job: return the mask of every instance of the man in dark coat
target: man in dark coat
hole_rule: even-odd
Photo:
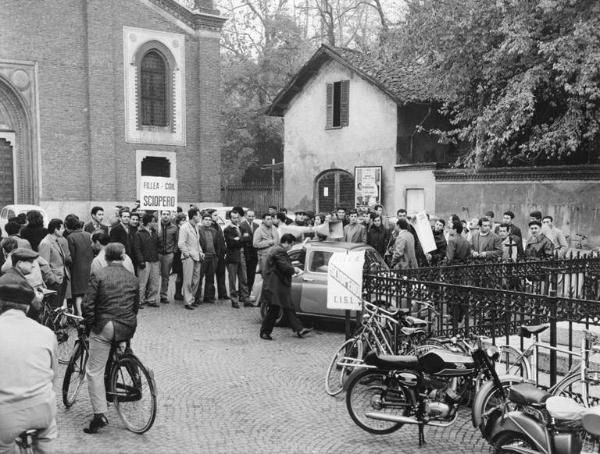
[[[436,250],[432,251],[429,255],[430,255],[430,266],[436,266],[440,265],[442,261],[446,258],[447,244],[446,238],[444,236],[445,221],[442,219],[438,219],[432,229],[432,231],[436,246]]]
[[[284,234],[281,238],[280,244],[273,246],[267,255],[262,273],[264,280],[261,299],[261,304],[268,304],[267,314],[262,324],[260,332],[260,338],[266,340],[273,340],[271,333],[279,312],[279,307],[283,312],[283,316],[300,339],[312,330],[304,327],[296,315],[291,296],[292,275],[302,272],[293,266],[287,253],[295,242],[294,234]]]
[[[107,225],[101,224],[104,216],[104,211],[102,207],[98,206],[94,206],[91,211],[91,220],[85,225],[83,230],[87,232],[91,235],[97,231],[100,230],[104,232],[108,235],[109,229]]]
[[[151,307],[158,307],[159,290],[160,280],[160,268],[158,248],[159,248],[159,242],[154,223],[154,218],[152,214],[147,213],[143,215],[142,224],[137,230],[134,243],[134,250],[135,262],[137,266],[139,282],[140,308],[142,308],[144,304]]]
[[[128,208],[122,208],[119,213],[119,223],[110,229],[110,242],[118,242],[122,244],[125,248],[126,254],[132,258],[132,254],[133,244],[132,244],[129,230],[130,213]]]
[[[249,293],[247,285],[246,264],[244,250],[244,244],[248,242],[250,238],[248,232],[242,233],[240,222],[241,216],[237,210],[233,210],[230,214],[231,224],[224,229],[224,233],[226,245],[226,255],[225,259],[229,280],[229,292],[232,302],[232,308],[240,308],[240,302],[245,306],[253,306],[248,300]]]
[[[446,264],[449,265],[463,264],[471,257],[471,245],[462,235],[463,227],[461,221],[452,221],[452,225],[451,225],[447,244],[446,255]]]
[[[215,273],[216,277],[218,298],[222,300],[226,300],[230,299],[227,293],[227,290],[225,282],[225,272],[226,268],[225,259],[225,241],[222,229],[218,222],[219,217],[216,210],[211,210],[210,213],[212,217],[212,227],[216,233],[216,247],[217,261]]]
[[[67,238],[68,245],[71,258],[71,295],[75,300],[75,307],[78,315],[81,315],[81,306],[83,297],[87,289],[87,285],[90,277],[91,266],[94,256],[91,241],[91,236],[88,232],[84,232],[80,226],[79,218],[75,215],[71,214],[65,218],[65,225],[71,232]]]
[[[24,248],[16,248],[10,256],[12,263],[12,267],[7,270],[0,278],[0,285],[16,285],[30,288],[36,296],[31,302],[31,306],[27,316],[36,320],[42,308],[41,302],[44,296],[32,288],[25,276],[32,272],[33,264],[34,260],[38,257],[38,253],[30,249]]]

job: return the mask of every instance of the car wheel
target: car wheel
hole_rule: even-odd
[[[275,326],[284,326],[286,322],[281,307],[278,307],[278,313],[277,317],[275,321]],[[263,321],[266,317],[268,308],[268,305],[264,303],[261,303],[261,318]]]

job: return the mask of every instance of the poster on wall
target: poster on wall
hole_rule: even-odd
[[[355,206],[357,209],[364,208],[371,209],[376,205],[381,203],[382,166],[358,166],[354,168],[355,184]]]

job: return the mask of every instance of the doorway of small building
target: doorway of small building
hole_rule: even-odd
[[[13,149],[13,144],[8,137],[2,137],[0,134],[0,207],[15,203],[14,194],[15,190],[14,183],[14,172]]]
[[[315,179],[315,189],[316,193],[315,202],[317,212],[331,212],[339,207],[343,207],[347,209],[354,206],[354,178],[349,172],[339,169],[332,169],[321,173]]]

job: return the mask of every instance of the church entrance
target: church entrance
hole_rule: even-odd
[[[13,146],[10,141],[2,137],[0,131],[0,207],[14,203],[14,178],[13,155]]]

